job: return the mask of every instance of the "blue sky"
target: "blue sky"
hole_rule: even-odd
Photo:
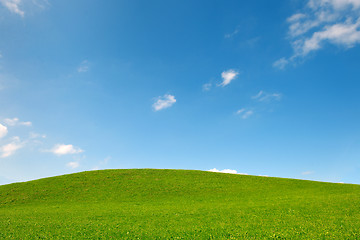
[[[127,0],[110,1],[22,0],[0,0],[0,184],[95,169],[122,168],[157,168],[192,169],[220,171],[335,182],[360,183],[360,61],[360,0],[223,1],[157,0],[153,1]]]

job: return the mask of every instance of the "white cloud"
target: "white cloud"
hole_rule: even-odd
[[[11,118],[7,118],[5,119],[4,120],[5,124],[7,124],[9,126],[14,126],[18,125],[27,126],[32,126],[32,123],[28,121],[26,122],[20,122],[18,118],[14,118],[10,119]]]
[[[15,126],[17,123],[19,119],[17,118],[10,119],[8,118],[3,120],[5,121],[4,122],[9,126]]]
[[[41,134],[33,132],[30,132],[29,135],[30,140],[31,139],[42,138],[46,138],[46,135],[45,134]]]
[[[331,6],[336,9],[339,10],[349,7],[350,7],[355,10],[356,8],[357,10],[360,6],[360,0],[309,0],[308,5],[311,8],[316,9],[328,6]]]
[[[326,26],[322,31],[316,32],[309,38],[305,39],[296,49],[299,55],[306,55],[312,51],[322,48],[322,43],[326,41],[328,42],[348,48],[354,47],[357,43],[360,43],[360,32],[358,28],[360,27],[360,17],[357,22],[353,23],[351,21],[344,23],[335,24],[330,26]]]
[[[221,76],[222,76],[223,81],[217,86],[221,86],[223,87],[231,83],[231,81],[233,81],[239,73],[239,72],[236,71],[232,69],[229,69],[229,70],[222,72]]]
[[[306,18],[306,15],[302,13],[298,13],[296,14],[295,14],[288,18],[287,21],[291,23],[291,22],[295,22],[300,20]]]
[[[273,67],[278,68],[282,70],[285,69],[285,68],[289,62],[286,58],[283,58],[285,57],[279,59],[273,63]]]
[[[257,95],[253,96],[252,95],[252,99],[256,100],[260,102],[268,102],[274,100],[278,101],[281,100],[282,94],[278,93],[267,93],[261,90]]]
[[[244,108],[237,110],[236,114],[238,115],[243,113],[243,111],[244,113],[246,109]]]
[[[0,138],[1,138],[7,135],[8,132],[7,127],[1,124],[0,125]]]
[[[20,6],[22,2],[21,0],[0,0],[0,3],[4,6],[10,11],[19,15],[22,17],[24,17],[25,13],[24,11],[20,9]]]
[[[264,93],[262,90],[258,92],[260,93],[256,94],[258,95],[252,96],[252,99],[257,99],[263,95]]]
[[[3,158],[8,157],[14,154],[17,150],[21,148],[25,148],[25,147],[31,150],[33,150],[38,147],[38,145],[42,143],[36,139],[39,138],[45,138],[45,135],[41,135],[33,132],[23,132],[23,135],[13,137],[4,140],[8,143],[0,145],[0,158]],[[18,118],[8,118],[3,120],[8,126],[1,125],[0,123],[0,138],[2,138],[7,135],[8,131],[8,127],[9,126],[13,127],[14,126],[20,125],[31,126],[31,122],[20,122]]]
[[[290,62],[293,62],[308,55],[309,54],[323,48],[328,44],[332,44],[345,49],[348,49],[353,47],[360,43],[360,0],[309,0],[301,13],[297,13],[288,18],[287,21],[289,24],[289,39],[294,51],[293,55],[288,58],[282,58],[273,63],[273,66],[282,69]]]
[[[4,0],[0,0],[0,4],[1,4],[5,7],[11,12],[19,15],[22,17],[26,16],[25,15],[25,10],[23,9],[31,10],[35,5],[37,9],[39,9],[44,10],[46,7],[50,5],[48,1],[49,0]]]
[[[251,97],[254,100],[258,102],[265,103],[269,103],[273,101],[280,101],[282,97],[282,94],[280,93],[268,93],[262,90],[255,95]],[[250,117],[255,113],[253,109],[241,108],[234,113],[239,116],[243,119],[247,119]],[[255,110],[258,111],[258,109]]]
[[[206,83],[205,85],[204,83],[202,87],[203,91],[209,91],[211,89],[212,85],[212,83]]]
[[[163,95],[165,96],[159,97],[157,98],[155,102],[152,106],[154,110],[154,111],[158,111],[163,109],[171,107],[176,101],[175,96],[168,94]]]
[[[314,173],[315,172],[310,171],[306,171],[301,173],[303,175],[310,175]]]
[[[77,70],[79,73],[83,73],[88,72],[90,68],[89,63],[87,60],[84,60],[84,62],[83,60]]]
[[[226,169],[223,170],[219,170],[215,168],[209,170],[207,171],[214,172],[226,173],[237,174],[237,171],[236,170]]]
[[[23,143],[20,142],[20,138],[18,137],[14,137],[11,143],[4,145],[0,147],[0,156],[1,158],[5,158],[10,156],[14,154],[17,150],[23,147]]]
[[[71,162],[68,162],[66,165],[66,166],[71,168],[74,169],[79,167],[80,165],[80,163],[75,161]]]
[[[252,110],[248,110],[244,108],[240,109],[236,111],[236,115],[239,115],[242,119],[246,119],[250,117],[250,116],[254,114],[254,111]]]
[[[58,144],[56,145],[49,151],[57,155],[62,155],[75,154],[82,153],[83,151],[82,149],[72,146],[74,145],[69,144],[69,145],[62,144]]]
[[[32,122],[28,121],[26,122],[20,122],[20,125],[27,126],[32,126]]]
[[[228,169],[219,170],[215,168],[208,170],[208,171],[212,172],[225,173],[236,174],[245,175],[249,175],[246,173],[238,173],[236,170]]]
[[[247,111],[242,115],[243,120],[244,119],[247,119],[248,118],[255,113],[251,110]]]

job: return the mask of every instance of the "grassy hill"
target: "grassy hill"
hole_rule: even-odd
[[[326,183],[300,180],[226,174],[198,171],[172,170],[131,169],[133,170],[108,170],[85,172],[48,178],[22,183],[0,186],[0,239],[272,239],[360,239],[360,186],[356,185]]]

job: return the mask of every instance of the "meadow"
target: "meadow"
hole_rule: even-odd
[[[0,239],[360,239],[360,185],[329,183],[289,179],[228,174],[188,170],[124,169],[122,170],[105,170],[84,172],[0,186]]]

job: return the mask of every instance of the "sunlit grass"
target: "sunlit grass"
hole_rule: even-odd
[[[22,183],[0,186],[0,239],[138,239],[267,239],[271,238],[286,239],[360,239],[360,186],[356,185],[325,183],[287,179],[237,175],[197,171],[136,169],[138,170],[109,170],[85,172]]]

